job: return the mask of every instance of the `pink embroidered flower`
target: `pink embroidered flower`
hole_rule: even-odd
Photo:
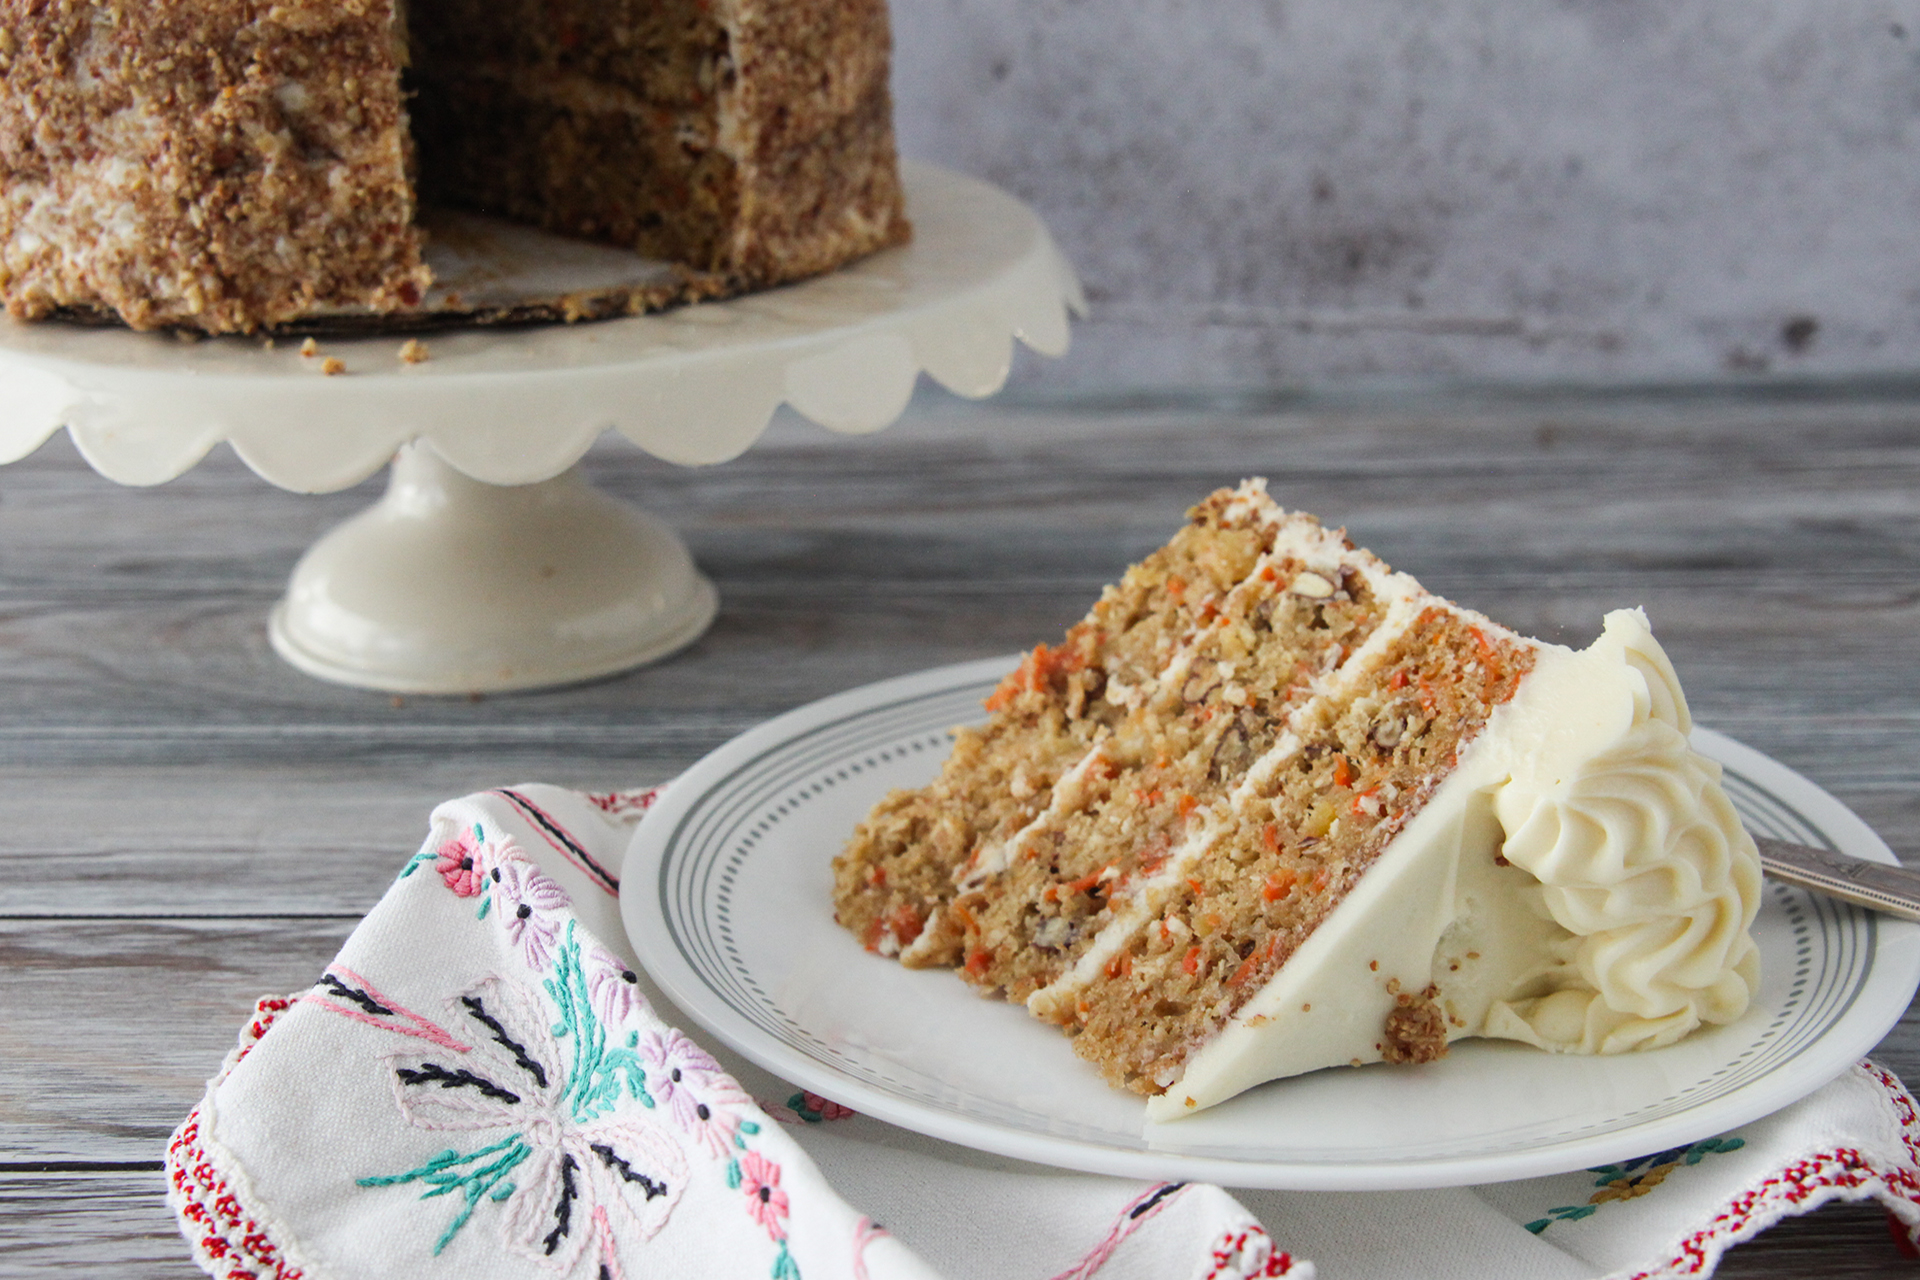
[[[517,947],[528,966],[540,971],[550,967],[557,948],[564,915],[571,905],[570,897],[560,885],[541,872],[534,864],[509,845],[490,874],[497,891],[494,905],[510,942]]]
[[[823,1121],[829,1121],[847,1118],[856,1114],[852,1109],[814,1093],[807,1091],[802,1094],[804,1109],[814,1113]]]
[[[757,1153],[749,1151],[741,1159],[742,1188],[748,1199],[748,1211],[768,1232],[775,1241],[784,1240],[786,1233],[783,1224],[789,1213],[788,1195],[780,1188],[780,1167]]]
[[[590,953],[586,976],[589,997],[596,1015],[608,1026],[621,1026],[636,1013],[647,1009],[649,1005],[638,984],[638,974],[621,959],[606,951],[596,949]]]
[[[475,897],[483,890],[486,869],[482,862],[482,847],[476,833],[464,832],[440,845],[437,851],[436,868],[447,888],[462,897]]]

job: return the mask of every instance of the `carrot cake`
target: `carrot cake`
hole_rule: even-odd
[[[635,249],[685,267],[678,283],[635,292],[624,305],[639,310],[806,277],[907,237],[888,98],[889,38],[885,0],[204,0],[134,5],[117,0],[0,0],[0,297],[15,318],[115,318],[131,326],[244,332],[336,313],[404,313],[421,305],[431,285],[418,218],[422,202],[437,202]]]
[[[1757,985],[1758,856],[1721,787],[1719,767],[1690,748],[1687,703],[1640,611],[1610,613],[1598,641],[1582,652],[1525,638],[1429,592],[1307,515],[1281,510],[1257,479],[1204,500],[1169,543],[1132,568],[1056,646],[1036,648],[991,696],[985,724],[957,730],[953,755],[928,787],[886,796],[834,863],[836,917],[870,950],[914,966],[952,966],[969,982],[1059,1025],[1113,1084],[1149,1095],[1149,1119],[1173,1119],[1265,1081],[1333,1065],[1433,1061],[1462,1036],[1506,1037],[1564,1053],[1610,1053],[1660,1046],[1743,1013]]]

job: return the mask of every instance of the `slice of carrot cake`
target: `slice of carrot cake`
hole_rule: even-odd
[[[870,948],[914,965],[941,965],[1063,1027],[1112,1083],[1150,1095],[1149,1118],[1170,1119],[1274,1078],[1332,1065],[1433,1060],[1464,1035],[1514,1038],[1560,1052],[1605,1053],[1670,1044],[1699,1025],[1737,1018],[1757,984],[1758,857],[1719,785],[1719,768],[1688,746],[1689,718],[1674,672],[1637,610],[1609,614],[1602,637],[1582,653],[1528,639],[1430,593],[1308,516],[1279,509],[1256,480],[1209,497],[1168,545],[1131,569],[1057,648],[1037,648],[992,696],[985,726],[958,731],[955,752],[932,785],[886,797],[835,862],[836,916]]]

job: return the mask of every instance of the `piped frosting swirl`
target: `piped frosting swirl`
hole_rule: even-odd
[[[1743,1013],[1758,983],[1758,953],[1749,931],[1757,907],[1760,877],[1754,847],[1720,785],[1721,769],[1689,746],[1690,715],[1674,672],[1637,611],[1612,614],[1600,642],[1574,661],[1604,662],[1618,673],[1613,686],[1626,694],[1626,721],[1610,742],[1592,743],[1577,761],[1569,743],[1557,743],[1530,769],[1497,788],[1494,811],[1507,834],[1501,855],[1540,880],[1545,906],[1569,937],[1556,948],[1557,964],[1528,980],[1523,992],[1491,1006],[1485,1033],[1567,1052],[1612,1053],[1671,1044],[1703,1023],[1727,1023]]]
[[[1432,799],[1286,966],[1189,1060],[1182,1078],[1147,1104],[1150,1121],[1171,1120],[1267,1080],[1333,1065],[1381,1060],[1380,1028],[1399,991],[1431,990],[1454,1039],[1476,1036],[1512,1039],[1564,1053],[1608,1054],[1669,1045],[1701,1025],[1730,1022],[1744,1013],[1758,987],[1758,953],[1748,931],[1759,905],[1758,854],[1721,786],[1721,768],[1689,745],[1691,720],[1679,683],[1640,610],[1610,613],[1602,635],[1585,651],[1541,645],[1533,672],[1512,701],[1499,708]]]

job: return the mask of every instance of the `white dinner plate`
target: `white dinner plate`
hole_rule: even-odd
[[[1812,1092],[1869,1051],[1904,1012],[1920,978],[1920,927],[1769,881],[1755,930],[1762,954],[1762,989],[1744,1018],[1660,1050],[1608,1058],[1551,1055],[1517,1044],[1470,1039],[1433,1065],[1335,1068],[1267,1084],[1195,1116],[1147,1127],[1141,1098],[1110,1088],[1056,1030],[1014,1005],[979,998],[951,972],[909,969],[867,952],[832,920],[830,862],[869,807],[889,789],[929,781],[947,754],[950,726],[981,719],[980,703],[1015,659],[994,659],[932,670],[854,690],[798,709],[739,736],[679,777],[639,827],[625,862],[620,906],[645,967],[680,1008],[726,1044],[785,1079],[880,1119],[969,1147],[1058,1166],[1141,1178],[1198,1179],[1234,1186],[1334,1190],[1466,1185],[1575,1170],[1676,1148],[1759,1118]],[[1729,792],[1752,831],[1889,863],[1896,860],[1869,828],[1831,796],[1780,764],[1719,734],[1697,730],[1697,746],[1724,764]]]

